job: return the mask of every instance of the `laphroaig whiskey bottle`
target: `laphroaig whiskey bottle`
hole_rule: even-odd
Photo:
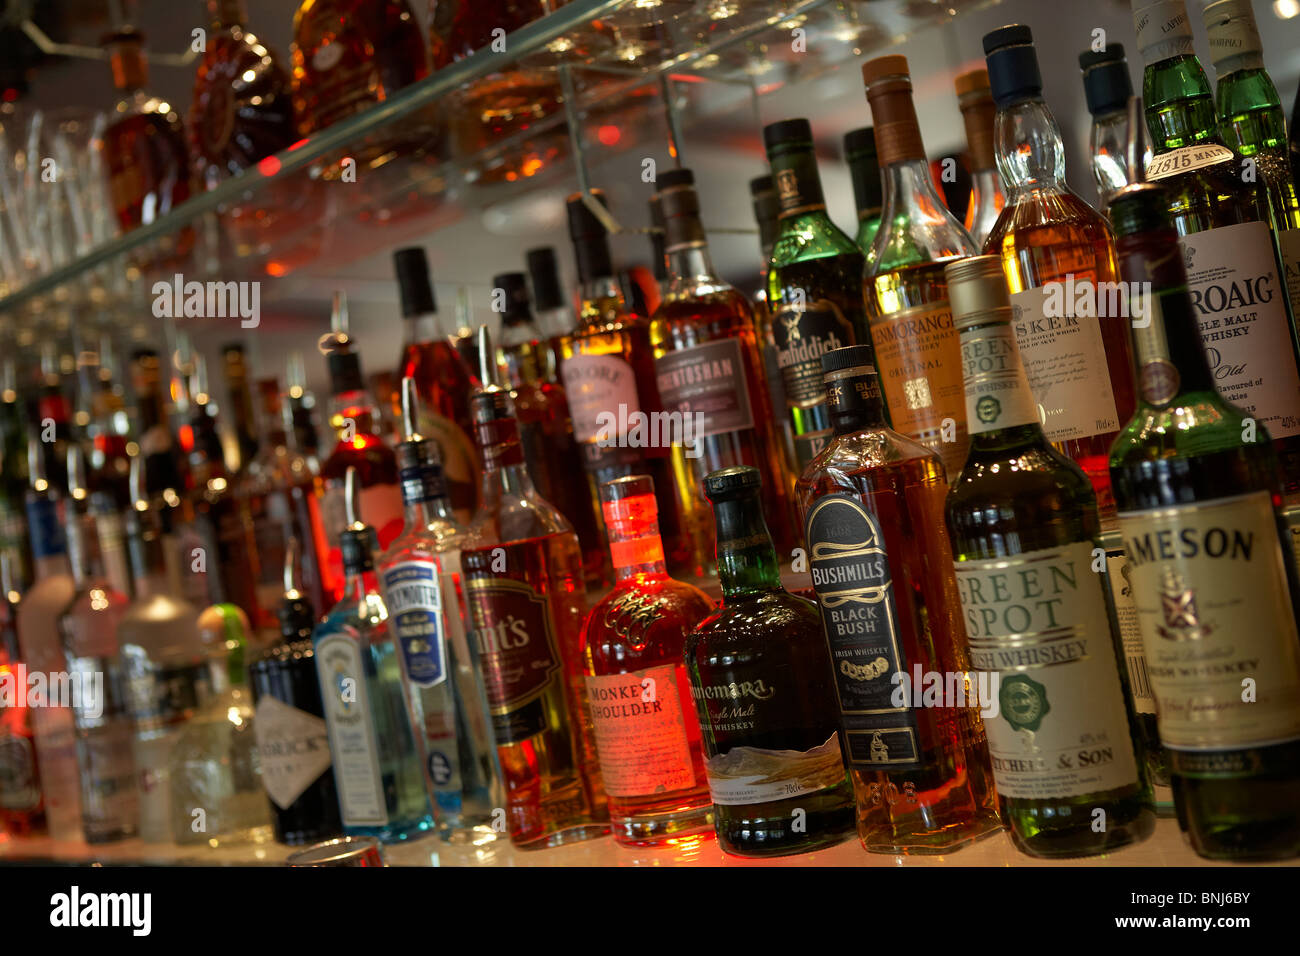
[[[1042,97],[1042,81],[1029,27],[1013,24],[985,35],[983,42],[993,94],[998,107],[995,138],[998,164],[1011,195],[983,250],[1001,258],[1018,317],[1013,324],[1021,357],[1049,441],[1078,464],[1093,483],[1102,520],[1109,524],[1114,512],[1106,456],[1117,431],[1131,413],[1134,401],[1126,329],[1129,318],[1117,286],[1113,232],[1105,219],[1067,187],[1060,128]]]
[[[988,747],[974,704],[963,690],[969,669],[949,541],[942,524],[947,485],[938,455],[886,426],[871,346],[856,346],[823,356],[828,400],[836,435],[804,472],[797,486],[813,583],[821,609],[849,765],[857,798],[858,833],[869,852],[946,853],[999,828],[991,800]],[[936,696],[930,688],[949,688]]]
[[[791,419],[797,472],[816,456],[830,436],[831,426],[819,373],[820,356],[830,350],[867,340],[869,334],[863,304],[862,281],[863,255],[852,239],[840,230],[828,217],[817,167],[810,123],[804,119],[792,119],[768,125],[764,130],[765,146],[780,205],[780,228],[768,265],[767,305],[770,313],[771,333],[785,394],[785,415]]]
[[[1179,823],[1198,853],[1209,858],[1244,860],[1279,859],[1300,855],[1300,626],[1296,611],[1300,598],[1287,531],[1278,514],[1282,494],[1276,457],[1266,429],[1220,393],[1197,336],[1197,316],[1169,211],[1173,201],[1167,188],[1147,183],[1122,189],[1111,205],[1124,281],[1154,288],[1147,322],[1134,325],[1133,335],[1140,404],[1112,450],[1111,469],[1137,610],[1158,710],[1160,735],[1169,757]]]
[[[925,156],[912,96],[912,85],[905,56],[887,56],[867,61],[862,70],[878,140],[884,181],[884,200],[880,230],[865,263],[864,288],[872,340],[878,361],[885,401],[893,428],[939,453],[948,476],[955,475],[963,462],[968,444],[957,339],[946,294],[943,263],[979,251],[938,195]]]
[[[1146,163],[1144,155],[1135,158],[1142,168],[1134,168],[1129,164],[1128,147],[1132,133],[1129,127],[1128,104],[1133,91],[1123,45],[1109,42],[1102,51],[1088,50],[1080,53],[1078,59],[1083,78],[1086,103],[1092,118],[1089,142],[1092,172],[1097,185],[1101,212],[1105,212],[1114,193],[1123,187],[1139,180]]]
[[[971,164],[972,189],[964,224],[977,248],[982,248],[1006,203],[997,169],[994,134],[996,110],[986,69],[977,69],[959,75],[954,82],[964,123]]]
[[[658,846],[712,830],[712,805],[705,773],[699,722],[691,698],[683,654],[684,643],[694,627],[715,608],[713,603],[701,590],[668,576],[657,525],[657,505],[651,480],[645,476],[629,476],[602,485],[602,502],[617,579],[614,589],[593,606],[584,623],[582,641],[586,685],[614,839],[623,845]]]
[[[392,619],[404,687],[438,833],[448,842],[481,844],[496,837],[492,816],[504,801],[484,689],[475,651],[468,643],[459,549],[466,533],[453,514],[434,441],[418,433],[419,403],[414,379],[402,379],[404,439],[397,447],[407,527],[378,560],[378,577]]]
[[[1220,141],[1209,83],[1193,49],[1192,35],[1184,0],[1133,0],[1139,50],[1144,58],[1143,103],[1154,152],[1145,179],[1165,186],[1171,203],[1169,211],[1184,254],[1190,295],[1199,317],[1199,334],[1221,396],[1266,427],[1274,442],[1287,495],[1300,494],[1300,383],[1292,317],[1277,263],[1263,192],[1242,180],[1243,169],[1232,150]]]
[[[849,167],[857,212],[858,226],[855,241],[865,257],[870,252],[880,225],[883,202],[883,188],[874,128],[866,127],[850,131],[844,138],[844,149],[845,159]]]
[[[374,530],[360,519],[360,483],[355,467],[349,466],[346,476],[347,525],[341,537],[346,582],[343,598],[314,629],[313,644],[343,822],[347,835],[375,837],[386,843],[408,840],[434,828],[420,757],[404,695],[397,643],[374,569],[379,547]]]
[[[462,546],[461,560],[473,642],[483,674],[506,796],[511,841],[523,848],[543,848],[606,834],[604,793],[601,787],[581,659],[581,630],[585,608],[582,557],[578,540],[567,520],[536,492],[526,468],[509,392],[497,385],[489,363],[484,363],[485,388],[473,397],[477,436],[484,462],[482,506]],[[485,330],[480,331],[480,354],[492,355]]]
[[[833,678],[814,604],[788,593],[781,585],[777,556],[764,522],[760,472],[753,467],[739,466],[719,471],[705,478],[705,491],[714,508],[722,601],[719,609],[701,621],[686,641],[685,659],[704,742],[705,770],[714,805],[714,828],[724,851],[743,856],[778,856],[810,851],[842,842],[854,832],[853,791],[845,770],[834,700]]]
[[[1144,839],[1154,830],[1155,812],[1138,741],[1141,731],[1130,697],[1106,580],[1091,567],[1101,530],[1094,491],[1080,468],[1048,443],[1018,354],[1007,288],[1000,259],[990,254],[950,263],[946,268],[953,317],[960,336],[972,443],[967,462],[949,490],[945,511],[972,665],[1001,710],[984,718],[1001,814],[1017,847],[1032,856],[1059,857],[1101,854]],[[1100,809],[1104,826],[1095,826]]]
[[[745,296],[716,276],[709,255],[691,170],[675,169],[659,175],[651,215],[663,231],[669,280],[664,295],[652,318],[650,332],[660,396],[665,412],[690,423],[690,442],[672,446],[672,471],[686,535],[693,551],[692,564],[698,575],[714,567],[714,522],[701,486],[705,475],[730,466],[750,465],[771,476],[768,518],[779,554],[789,554],[796,545],[792,511],[782,475],[784,463],[769,425],[773,414],[768,404],[752,310]]]
[[[1216,93],[1219,134],[1223,143],[1233,149],[1248,170],[1253,168],[1256,187],[1265,193],[1271,223],[1276,235],[1293,318],[1300,316],[1300,201],[1290,165],[1285,118],[1276,86],[1263,66],[1262,47],[1251,4],[1242,0],[1216,0],[1203,10],[1212,62],[1219,77]]]

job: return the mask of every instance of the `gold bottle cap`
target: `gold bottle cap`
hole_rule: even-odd
[[[1004,273],[999,258],[993,255],[981,255],[953,261],[944,266],[954,326],[958,331],[991,322],[1009,322],[1013,314]]]

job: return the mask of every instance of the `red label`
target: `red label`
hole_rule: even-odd
[[[585,677],[602,777],[606,792],[612,796],[639,796],[690,789],[696,784],[674,664],[614,675]]]

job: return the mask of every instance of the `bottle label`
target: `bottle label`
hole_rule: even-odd
[[[1092,571],[1092,544],[1079,541],[1061,548],[1028,552],[1008,558],[954,562],[973,668],[996,675],[998,715],[984,718],[997,791],[1007,798],[1039,800],[1067,798],[1137,785],[1138,773],[1102,579]]]
[[[920,769],[923,755],[916,721],[905,696],[895,693],[908,670],[899,640],[897,615],[890,565],[878,523],[855,496],[829,495],[817,500],[807,515],[805,539],[809,548],[809,569],[817,596],[834,672],[837,699],[850,766],[903,771]]]
[[[713,804],[730,806],[741,806],[792,799],[842,785],[846,779],[838,732],[832,732],[831,736],[821,745],[803,752],[790,750],[773,750],[748,746],[738,746],[709,758],[706,763],[706,774]]]
[[[127,687],[126,692],[132,719],[138,730],[151,730],[175,725],[185,720],[198,708],[200,700],[211,690],[210,672],[206,662],[187,663],[176,666],[162,666],[151,662],[138,645],[127,645],[122,650]]]
[[[1293,316],[1300,320],[1300,228],[1277,231],[1277,237],[1285,274],[1284,277]]]
[[[1012,323],[1025,372],[1047,438],[1054,443],[1117,432],[1120,425],[1110,378],[1098,314],[1098,300],[1095,284],[1086,278],[1075,281],[1072,296],[1069,282],[1025,290],[1011,296],[1013,315]]]
[[[622,358],[610,355],[593,355],[579,354],[563,361],[561,371],[572,418],[575,438],[580,442],[594,442],[600,437],[612,437],[603,423],[604,417],[612,413],[616,420],[620,418],[620,407],[625,407],[629,414],[641,410],[634,371],[631,365]]]
[[[998,323],[963,331],[960,336],[963,374],[966,394],[966,417],[971,435],[1040,422],[1039,412],[1020,359],[1014,331],[1008,323]]]
[[[260,760],[263,785],[269,797],[282,810],[286,810],[331,767],[331,757],[327,725],[324,718],[305,712],[269,695],[263,695],[256,705],[254,729]]]
[[[684,703],[676,671],[683,666],[669,664],[621,674],[585,678],[602,778],[606,792],[612,796],[633,796],[660,795],[693,788],[696,784],[687,735],[684,707],[690,707],[689,697]]]
[[[1137,606],[1134,602],[1131,577],[1132,573],[1125,555],[1121,552],[1107,552],[1107,576],[1129,674],[1129,684],[1135,712],[1154,715],[1156,710],[1138,616]]]
[[[523,741],[546,728],[547,724],[544,696],[561,670],[547,599],[526,584],[498,576],[466,580],[466,594],[474,629],[473,643],[479,655],[497,743],[502,746]]]
[[[316,645],[315,655],[342,817],[345,826],[385,826],[388,821],[378,756],[378,750],[358,636],[351,628],[322,637]]]
[[[12,811],[28,811],[40,806],[41,793],[36,772],[35,753],[29,738],[3,732],[0,736],[0,809]]]
[[[1218,228],[1178,238],[1187,264],[1188,287],[1197,316],[1203,346],[1217,387],[1223,398],[1251,414],[1265,425],[1273,440],[1300,434],[1300,381],[1285,302],[1286,289],[1279,281],[1269,225],[1261,221]]]
[[[1244,749],[1300,739],[1300,641],[1270,494],[1259,492],[1166,508],[1123,512],[1119,516],[1148,667],[1157,706],[1160,738],[1168,749],[1194,751]]]
[[[393,565],[381,571],[381,582],[392,623],[391,627],[398,645],[406,678],[417,687],[431,688],[447,680],[445,638],[442,623],[443,604],[437,562],[412,560]]]
[[[139,817],[139,802],[131,723],[123,719],[111,728],[78,736],[77,747],[81,792],[81,805],[84,828],[92,832],[98,827],[118,827],[124,822],[135,828]]]
[[[1191,171],[1209,167],[1232,161],[1234,157],[1233,151],[1219,144],[1201,144],[1177,148],[1153,156],[1147,165],[1146,180],[1151,182]]]
[[[953,327],[950,303],[943,301],[882,315],[872,315],[870,328],[887,405],[894,430],[928,444],[940,443],[944,419],[950,419],[957,430],[959,446],[965,443],[964,389],[957,331]]]
[[[1192,31],[1186,8],[1186,0],[1156,0],[1134,12],[1135,29],[1138,48],[1146,64],[1151,64],[1180,55],[1194,54]]]
[[[754,423],[740,341],[734,338],[726,338],[667,353],[656,360],[655,367],[662,406],[666,412],[678,412],[684,415],[703,415],[703,429],[696,434],[696,439],[752,428]]]
[[[771,329],[776,350],[777,365],[781,373],[787,406],[791,408],[806,408],[825,403],[825,389],[821,367],[821,356],[829,351],[855,344],[853,325],[834,302],[821,298],[802,307],[783,304],[773,317]]]

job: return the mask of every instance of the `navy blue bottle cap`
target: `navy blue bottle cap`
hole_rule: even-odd
[[[1088,111],[1094,116],[1124,108],[1133,91],[1123,46],[1119,44],[1109,44],[1105,50],[1100,52],[1089,50],[1079,54],[1079,64],[1082,72]]]
[[[982,38],[992,95],[997,106],[1002,109],[1019,101],[1038,96],[1042,90],[1042,79],[1033,43],[1032,32],[1027,25],[1013,24],[990,32]]]

